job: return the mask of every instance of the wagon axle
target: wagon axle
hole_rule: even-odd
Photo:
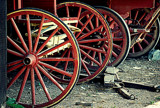
[[[37,58],[35,55],[31,54],[28,55],[24,58],[23,63],[26,65],[30,65],[34,66],[36,64]]]
[[[94,34],[89,37],[92,39],[99,39],[103,38],[103,35],[99,32],[95,32]],[[97,41],[99,42],[95,42],[91,43],[93,47],[98,48],[102,47],[104,45],[104,41]]]

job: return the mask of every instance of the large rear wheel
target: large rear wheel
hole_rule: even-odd
[[[70,92],[76,83],[79,75],[80,65],[80,54],[78,45],[76,40],[73,34],[63,22],[58,18],[52,14],[42,10],[38,9],[34,9],[26,8],[28,9],[23,9],[12,12],[7,15],[8,33],[7,39],[8,41],[7,47],[8,57],[7,63],[8,83],[8,97],[15,98],[16,102],[26,107],[30,107],[31,108],[36,107],[40,108],[41,107],[48,107],[56,104],[66,97]],[[57,82],[52,76],[58,75],[66,76],[70,79],[68,84],[64,85]],[[70,50],[70,57],[65,56],[61,56],[61,53],[68,52],[66,51]],[[67,69],[63,69],[66,63],[71,65],[66,67]],[[61,61],[61,65],[55,66],[58,61]]]

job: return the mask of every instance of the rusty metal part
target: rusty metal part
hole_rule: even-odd
[[[153,91],[160,92],[160,85],[147,85],[145,84],[132,82],[120,80],[118,75],[119,69],[118,69],[114,67],[107,67],[106,71],[104,73],[104,86],[108,88],[113,88],[121,95],[125,98],[128,99],[134,100],[137,98],[134,95],[129,93],[129,89],[128,91],[125,87],[131,88],[144,89],[151,91]]]
[[[115,89],[119,92],[117,93],[120,93],[124,98],[134,100],[136,99],[134,95],[129,93],[129,90],[126,89],[118,83],[115,83],[115,86],[118,87],[113,89]]]

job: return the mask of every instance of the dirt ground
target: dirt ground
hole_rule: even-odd
[[[61,102],[55,106],[51,107],[54,108],[105,108],[142,108],[146,106],[154,103],[158,101],[160,101],[160,92],[153,92],[146,90],[130,88],[125,88],[128,89],[130,94],[133,94],[136,98],[135,100],[131,100],[127,99],[124,98],[115,91],[115,89],[107,88],[103,86],[102,81],[103,83],[103,78],[101,79],[95,80],[78,85],[76,85],[69,95]],[[137,83],[151,84],[155,85],[160,84],[160,61],[150,61],[145,57],[134,59],[136,58],[127,58],[122,64],[117,67],[120,70],[118,74],[120,78],[121,79],[126,81],[139,82]],[[15,95],[19,92],[19,88],[22,81],[18,80],[8,91],[8,96],[11,97],[15,97]],[[26,87],[23,94],[24,94],[23,99],[22,97],[22,102],[28,103],[27,99],[28,100],[32,100],[31,97],[31,93],[28,91],[31,91],[30,82],[29,80],[26,85]],[[39,82],[36,81],[37,88],[36,95],[37,96],[37,100],[42,101],[44,100],[45,95],[44,95],[40,92],[43,91],[40,87]],[[49,92],[51,92],[55,94],[58,93],[54,86],[52,86],[49,82],[45,82],[48,87]],[[86,103],[88,103],[88,106],[82,105],[76,105],[77,102]]]
[[[127,99],[124,98],[120,95],[113,89],[109,89],[103,86],[103,84],[99,82],[92,81],[90,82],[85,83],[78,85],[77,84],[67,98],[65,98],[62,102],[52,108],[82,108],[86,107],[91,108],[142,108],[146,106],[154,103],[158,101],[160,101],[160,92],[152,92],[147,90],[130,88],[125,88],[128,89],[130,94],[133,94],[136,98],[135,100],[131,100]],[[142,57],[140,58],[127,58],[122,64],[117,67],[120,71],[118,74],[120,78],[120,79],[128,81],[136,82],[146,84],[151,84],[155,85],[160,84],[160,61],[149,61],[146,57]],[[78,102],[85,103],[89,103],[89,106],[81,105],[74,105]]]

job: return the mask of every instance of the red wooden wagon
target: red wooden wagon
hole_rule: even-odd
[[[26,107],[48,107],[56,104],[66,97],[76,83],[79,75],[80,67],[82,68],[81,73],[85,77],[81,77],[78,82],[84,82],[94,78],[105,69],[107,65],[117,66],[125,59],[128,54],[132,57],[137,57],[147,52],[156,45],[159,38],[159,21],[157,18],[159,14],[159,5],[157,1],[147,0],[135,1],[129,0],[124,1],[118,0],[102,0],[98,1],[88,0],[79,0],[96,6],[97,10],[91,6],[80,2],[71,2],[71,1],[59,3],[57,6],[56,0],[8,0],[8,12],[12,12],[7,15],[8,30],[8,34],[7,38],[8,42],[7,49],[8,53],[7,68],[9,79],[8,92],[14,92],[9,89],[12,87],[20,91],[15,91],[15,96],[12,98],[16,98],[16,102],[25,106]],[[42,89],[42,94],[45,94],[45,101],[41,102],[36,93],[41,87]],[[15,86],[16,82],[19,77],[23,79],[21,87]],[[31,84],[29,95],[26,99],[26,94],[24,90],[28,88],[29,81]],[[66,86],[60,84],[59,82],[67,83]],[[47,87],[52,88],[53,91],[48,91]],[[101,4],[106,7],[97,6]],[[113,42],[111,41],[113,36]],[[129,48],[131,43],[131,49]],[[40,85],[37,85],[39,81]],[[112,54],[112,58],[110,58]]]
[[[110,30],[108,24],[104,18],[96,9],[89,5],[78,2],[69,2],[61,3],[57,6],[56,0],[8,0],[8,10],[7,21],[8,29],[7,34],[8,34],[7,38],[8,42],[7,46],[8,58],[7,62],[8,82],[8,94],[16,94],[11,96],[16,99],[16,102],[26,107],[49,107],[56,104],[65,98],[70,92],[75,84],[76,84],[81,66],[82,64],[82,71],[86,76],[80,79],[79,78],[79,82],[87,81],[92,79],[105,69],[109,61],[111,55],[112,49],[112,39]],[[68,84],[64,85],[58,82],[64,82]],[[17,86],[20,80],[21,86]],[[27,89],[30,89],[29,93],[26,93]],[[43,97],[43,100],[42,100],[38,97]],[[11,91],[14,89],[16,91]],[[41,93],[36,93],[39,91]]]

